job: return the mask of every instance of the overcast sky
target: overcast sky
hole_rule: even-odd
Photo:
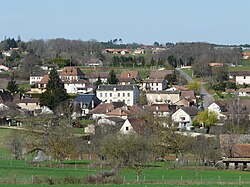
[[[116,38],[122,38],[124,43],[136,42],[138,43],[153,44],[156,40],[160,43],[173,42],[187,42],[198,41],[222,44],[241,44],[250,43],[250,0],[0,0],[0,41],[6,37],[13,37],[17,38],[18,34],[25,41],[32,39],[49,39],[61,37],[71,39],[77,39],[86,40],[95,39],[99,41],[106,41]]]

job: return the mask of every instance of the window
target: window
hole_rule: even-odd
[[[130,99],[128,99],[127,102],[127,104],[130,104]]]
[[[118,93],[118,97],[120,97],[120,93]]]
[[[123,93],[123,97],[125,97],[125,93]]]
[[[130,93],[127,93],[127,96],[130,97]]]
[[[107,97],[107,93],[105,93],[105,97]]]
[[[243,79],[246,79],[246,76],[244,76]]]
[[[110,97],[112,97],[112,93],[110,93]]]
[[[100,97],[102,97],[102,93],[100,93]]]
[[[184,121],[185,119],[185,117],[181,117],[181,120]]]
[[[156,86],[158,86],[158,83],[156,83]]]
[[[124,128],[126,129],[127,132],[129,129],[129,127]]]

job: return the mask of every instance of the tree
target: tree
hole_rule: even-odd
[[[12,93],[10,94],[14,94],[17,93],[19,89],[17,84],[14,78],[14,76],[12,76],[10,81],[8,82],[7,89],[8,90]]]
[[[148,103],[147,100],[146,94],[145,91],[142,91],[140,95],[138,103],[141,105],[146,105]]]
[[[214,111],[210,111],[207,109],[203,111],[201,111],[199,112],[195,120],[197,122],[201,124],[205,127],[207,128],[207,133],[211,132],[210,131],[210,127],[217,123],[218,121],[218,117],[217,113],[213,112]]]
[[[46,91],[40,96],[40,100],[41,106],[46,106],[50,109],[53,110],[62,102],[68,99],[68,93],[67,95],[65,88],[64,90],[64,86],[59,77],[56,70],[54,69],[50,72],[48,84],[46,86]]]
[[[114,70],[111,70],[108,77],[107,82],[109,84],[118,84],[119,81]]]
[[[200,93],[201,85],[197,82],[192,82],[188,84],[187,87],[188,90],[192,90],[193,91],[197,93],[195,94],[199,94]]]

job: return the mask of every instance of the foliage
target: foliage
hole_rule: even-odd
[[[50,109],[53,110],[62,102],[68,99],[68,96],[65,89],[64,88],[63,84],[60,79],[55,69],[54,69],[50,72],[48,84],[46,86],[46,90],[42,95],[41,93],[40,100],[41,106],[46,106]]]
[[[8,82],[7,89],[8,90],[13,94],[17,93],[19,89],[17,84],[14,78],[14,76],[12,76],[10,81]]]
[[[187,87],[188,90],[191,90],[196,92],[196,94],[199,94],[200,92],[201,87],[200,83],[196,82],[192,82],[188,84]]]
[[[145,91],[142,91],[140,94],[138,103],[141,105],[146,105],[148,103],[147,98]]]
[[[210,111],[207,109],[203,111],[200,111],[195,119],[195,121],[199,122],[201,124],[205,127],[208,128],[208,134],[209,132],[209,128],[218,122],[218,117],[217,113],[213,112],[214,111]]]
[[[111,70],[108,77],[107,82],[109,84],[117,84],[119,81],[114,70]]]

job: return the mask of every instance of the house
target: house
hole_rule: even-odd
[[[146,125],[148,125],[145,119],[143,118],[134,118],[132,119],[127,119],[122,126],[119,131],[119,133],[124,134],[129,134],[134,133],[139,134],[143,134],[145,130]]]
[[[250,87],[246,87],[248,88],[240,88],[238,91],[239,96],[250,96]]]
[[[175,103],[173,104],[180,107],[190,107],[195,105],[195,103],[192,99],[186,98],[182,98],[184,99],[181,99]]]
[[[45,72],[35,72],[31,74],[30,77],[30,85],[38,84],[42,79],[44,76],[44,75],[48,74]]]
[[[128,49],[106,49],[105,48],[104,53],[119,54],[123,55],[132,53],[132,51]]]
[[[145,50],[143,49],[137,49],[135,50],[134,50],[133,54],[136,55],[145,54]]]
[[[77,80],[85,79],[85,74],[79,69],[81,68],[75,67],[64,67],[62,71],[59,75],[59,76],[62,81],[66,81]]]
[[[152,113],[154,116],[159,117],[168,117],[170,112],[169,104],[154,104],[150,105],[148,109],[150,113]]]
[[[96,58],[92,58],[88,61],[87,66],[90,67],[102,67],[103,66],[103,62],[100,60]]]
[[[80,107],[81,111],[80,116],[87,116],[91,110],[92,110],[98,106],[101,102],[94,94],[80,94],[74,99],[74,103],[78,104]]]
[[[149,78],[145,80],[144,79],[143,85],[144,86],[142,86],[144,90],[159,91],[165,90],[167,87],[167,80],[166,82],[165,78],[159,78],[155,77],[157,78]]]
[[[9,70],[9,68],[1,64],[0,65],[0,72],[10,71]]]
[[[191,130],[193,126],[192,127],[192,123],[193,119],[197,116],[199,110],[195,107],[182,107],[178,109],[172,114],[172,122],[173,120],[174,124],[177,124],[178,128],[182,129]]]
[[[109,76],[109,72],[90,72],[89,74],[88,72],[86,76],[89,81],[89,82],[95,84],[93,83],[97,82],[99,76],[102,82],[103,83],[107,83],[107,80]]]
[[[230,72],[229,78],[234,78],[237,85],[239,85],[250,84],[250,71],[239,71],[235,72]]]
[[[208,111],[210,111],[214,112],[218,115],[218,119],[226,119],[227,117],[228,116],[224,113],[227,112],[227,108],[226,104],[220,101],[213,101],[208,107]]]
[[[64,81],[64,88],[68,94],[84,93],[89,92],[87,91],[92,91],[92,89],[87,89],[87,86],[89,83],[87,80],[81,79],[79,80]]]
[[[180,94],[180,100],[185,99],[191,99],[196,105],[196,99],[195,92],[193,91],[181,91]]]
[[[152,79],[157,78],[166,79],[164,78],[168,75],[174,74],[174,71],[173,70],[169,70],[163,69],[165,70],[154,70],[150,72],[149,78],[154,78]]]
[[[110,112],[116,109],[117,108],[125,106],[125,103],[123,102],[113,102],[111,103],[100,103],[96,108],[92,109],[89,113],[90,114],[92,119],[96,119],[108,117],[106,114],[109,112]]]
[[[139,90],[136,85],[117,85],[113,84],[115,85],[99,85],[96,91],[97,97],[104,102],[109,103],[113,102],[122,101],[127,105],[131,106],[137,103],[139,98]]]
[[[167,103],[171,104],[175,103],[180,100],[180,92],[178,91],[147,91],[146,94],[147,99],[148,103]]]
[[[130,106],[124,105],[126,106],[119,107],[105,114],[108,116],[113,117],[119,117],[124,119],[128,119],[128,118],[132,119],[133,118],[137,118],[145,115],[145,111],[141,109],[141,108],[136,105]]]
[[[138,81],[140,80],[140,76],[139,72],[135,71],[124,71],[120,74],[119,79],[119,84],[125,85],[128,84],[134,84]]]
[[[15,103],[22,108],[20,109],[24,109],[29,111],[33,111],[37,109],[38,109],[42,108],[40,107],[40,103],[39,98],[22,98],[19,102]]]
[[[242,56],[244,56],[241,58],[245,59],[249,59],[250,57],[250,51],[244,51]]]
[[[51,71],[53,69],[57,69],[60,67],[56,64],[44,64],[44,65],[40,67],[41,69],[47,71]]]

